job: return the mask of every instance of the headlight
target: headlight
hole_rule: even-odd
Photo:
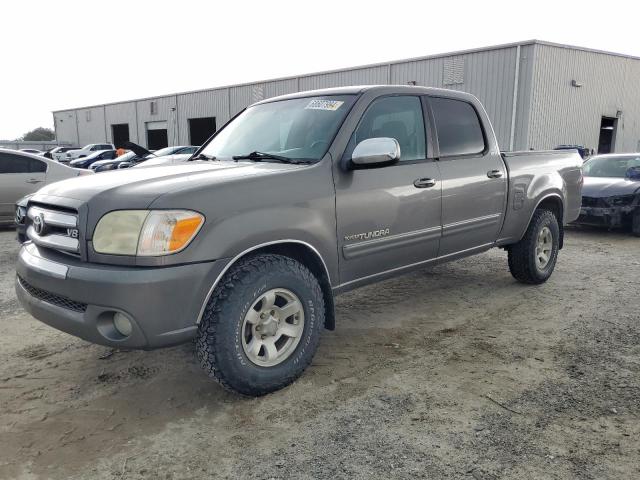
[[[204,216],[196,212],[180,210],[127,210],[111,212],[103,216],[98,223],[93,238],[93,247],[96,252],[105,254],[151,256],[158,256],[176,253],[186,248],[196,235],[204,222]]]

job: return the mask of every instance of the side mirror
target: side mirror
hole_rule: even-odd
[[[399,143],[395,138],[381,137],[377,138],[371,138],[364,140],[357,144],[352,154],[351,163],[356,167],[380,167],[389,165],[400,160],[401,153]]]

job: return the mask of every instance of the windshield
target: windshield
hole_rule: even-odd
[[[176,149],[182,148],[180,147],[172,146],[170,147],[166,147],[156,151],[152,153],[154,154],[152,155],[148,155],[147,158],[159,157],[161,156],[173,154]]]
[[[327,150],[343,120],[356,99],[356,95],[338,95],[332,96],[298,98],[256,105],[247,109],[223,129],[200,153],[217,159],[228,160],[235,156],[242,156],[254,152],[261,152],[294,159],[320,160]]]
[[[603,177],[624,178],[627,174],[627,169],[634,167],[640,167],[640,154],[636,156],[631,156],[627,155],[600,157],[593,157],[583,165],[583,172],[584,176],[593,177]]]

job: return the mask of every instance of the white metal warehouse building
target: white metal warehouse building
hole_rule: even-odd
[[[52,112],[58,141],[82,146],[89,143],[133,141],[149,148],[160,148],[167,145],[199,144],[236,113],[256,101],[288,93],[337,86],[374,84],[411,84],[462,90],[476,95],[485,105],[503,150],[550,149],[562,144],[582,145],[602,153],[640,151],[640,58],[576,47],[533,40],[517,43],[284,78]]]

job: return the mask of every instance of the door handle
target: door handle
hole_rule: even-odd
[[[26,181],[26,183],[33,184],[41,183],[44,181],[40,180],[34,179],[30,179]]]
[[[428,178],[417,178],[413,183],[416,188],[428,188],[432,187],[436,185],[436,181],[434,179]]]
[[[503,173],[499,170],[492,170],[488,172],[487,173],[487,177],[490,178],[499,178],[503,176]]]

